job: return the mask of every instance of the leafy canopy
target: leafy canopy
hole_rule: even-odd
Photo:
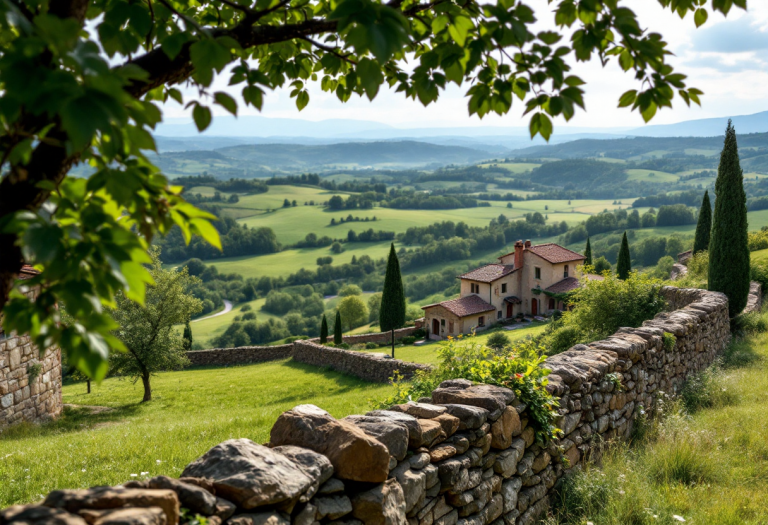
[[[151,132],[162,117],[162,105],[171,98],[189,109],[200,131],[211,125],[213,105],[236,115],[240,108],[233,96],[212,86],[216,76],[224,75],[246,104],[261,110],[267,91],[287,86],[299,110],[309,103],[308,83],[316,81],[343,102],[356,95],[373,99],[384,85],[426,105],[435,102],[450,82],[466,88],[469,114],[508,113],[515,99],[528,115],[531,135],[551,136],[553,116],[570,119],[583,103],[583,80],[570,73],[572,61],[615,61],[638,80],[638,88],[623,94],[618,105],[639,111],[647,121],[678,96],[686,103],[699,103],[700,93],[666,61],[670,53],[661,35],[640,26],[634,13],[614,0],[549,0],[558,31],[535,31],[535,11],[526,1],[500,0],[484,4],[441,0],[253,0],[10,0],[0,3],[0,265],[0,305],[4,305],[5,329],[29,332],[40,347],[59,344],[68,352],[72,364],[92,376],[103,377],[108,349],[123,347],[110,333],[114,326],[105,312],[119,292],[141,304],[151,276],[142,264],[148,262],[146,251],[153,236],[178,225],[187,241],[195,234],[218,246],[218,235],[209,221],[214,218],[188,204],[145,154],[157,149]],[[681,17],[692,13],[696,25],[704,24],[710,10],[727,14],[734,5],[746,9],[746,0],[656,0]],[[35,304],[17,294],[8,299],[23,260],[43,270],[31,284],[43,287]],[[87,180],[67,177],[75,164],[87,164],[95,171]],[[62,326],[56,304],[64,306],[77,322]],[[186,100],[176,85],[187,81],[197,90]]]

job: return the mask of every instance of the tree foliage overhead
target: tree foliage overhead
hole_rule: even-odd
[[[29,332],[40,348],[59,343],[69,354],[71,364],[96,376],[110,349],[121,345],[110,333],[114,326],[104,310],[119,292],[141,303],[151,276],[143,266],[151,237],[179,225],[186,241],[197,234],[218,247],[218,236],[210,221],[213,217],[187,203],[144,153],[157,150],[151,132],[162,117],[162,104],[171,99],[187,106],[201,132],[211,124],[213,104],[237,115],[239,105],[230,94],[212,88],[215,76],[224,74],[246,104],[261,109],[266,91],[288,86],[299,110],[309,104],[308,82],[317,81],[344,102],[354,94],[373,99],[384,84],[426,105],[434,102],[450,82],[466,88],[469,114],[508,113],[515,98],[530,117],[530,132],[550,137],[553,117],[571,118],[583,102],[583,81],[569,72],[571,61],[615,60],[638,80],[638,88],[622,95],[618,105],[638,110],[647,121],[677,95],[687,103],[698,103],[701,92],[686,85],[686,77],[669,66],[667,44],[659,34],[640,26],[634,13],[614,0],[562,0],[552,7],[557,31],[534,31],[535,12],[525,1],[503,0],[487,4],[468,2],[460,5],[447,0],[223,0],[9,0],[0,5],[0,304],[5,306],[5,329]],[[706,22],[707,9],[727,13],[735,5],[746,9],[746,0],[657,0],[680,17],[693,12],[696,25]],[[23,260],[43,269],[32,285],[42,285],[42,292],[35,304],[18,295],[7,302]],[[87,180],[68,177],[69,170],[78,163],[87,163],[95,170]],[[63,305],[78,322],[68,326],[61,325],[55,304]],[[185,99],[176,84],[190,82],[196,94]],[[564,31],[573,32],[570,41],[562,40]]]
[[[737,315],[747,306],[750,284],[750,254],[748,244],[748,229],[746,197],[743,185],[743,173],[740,165],[736,132],[729,119],[715,185],[715,205],[709,250],[709,289],[725,293],[729,301],[729,313],[732,318]]]

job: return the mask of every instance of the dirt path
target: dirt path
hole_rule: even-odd
[[[233,303],[227,300],[223,300],[224,304],[224,309],[220,312],[201,318],[197,319],[191,321],[192,323],[212,318],[220,316],[229,313],[233,308]]]

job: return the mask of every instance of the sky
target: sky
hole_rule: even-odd
[[[697,30],[690,14],[684,21],[652,0],[625,0],[622,4],[635,10],[643,28],[663,35],[674,55],[670,61],[677,71],[688,75],[688,85],[703,90],[702,108],[695,105],[689,108],[677,97],[672,108],[660,111],[650,124],[664,124],[703,118],[745,115],[768,110],[768,1],[750,0],[747,13],[735,7],[727,18],[712,12],[706,24]],[[348,103],[341,103],[335,95],[323,92],[318,85],[309,85],[310,103],[302,112],[298,111],[286,88],[267,93],[262,113],[240,103],[240,114],[280,118],[295,118],[316,121],[327,119],[352,119],[377,121],[404,128],[455,126],[528,126],[523,106],[518,100],[506,116],[469,116],[465,97],[466,85],[459,87],[451,84],[436,103],[426,107],[384,86],[374,101],[354,96]],[[555,127],[638,127],[644,124],[639,113],[617,108],[618,97],[627,90],[639,87],[630,74],[624,73],[614,61],[604,68],[597,60],[585,64],[572,62],[573,72],[587,82],[585,99],[586,111],[577,111],[576,116],[568,123],[561,119],[555,122]],[[546,0],[530,0],[530,5],[535,6],[540,28],[553,28],[552,16]],[[166,118],[189,116],[179,105],[170,104],[165,108]],[[237,97],[238,90],[227,87],[227,76],[223,75],[215,82],[214,89],[227,91]],[[214,108],[215,114],[226,114],[221,108]]]

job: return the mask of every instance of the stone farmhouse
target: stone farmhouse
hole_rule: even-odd
[[[572,291],[579,287],[581,274],[580,267],[586,257],[580,254],[553,243],[534,245],[529,241],[516,241],[514,251],[500,257],[498,263],[486,265],[459,276],[461,282],[459,298],[425,306],[425,327],[429,332],[431,340],[482,330],[497,322],[515,317],[521,314],[536,316],[563,309],[565,305],[558,296]],[[599,275],[590,278],[601,279]]]

